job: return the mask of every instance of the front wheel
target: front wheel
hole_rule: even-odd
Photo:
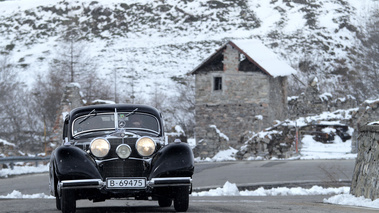
[[[76,202],[75,191],[73,190],[67,189],[63,189],[62,191],[62,195],[60,201],[61,199],[61,207],[62,213],[75,213],[76,209]]]
[[[189,186],[180,186],[182,187],[177,187],[175,190],[174,203],[174,207],[177,212],[184,212],[188,210],[189,204]]]
[[[160,207],[170,207],[172,204],[172,199],[170,198],[163,197],[159,197],[158,199],[158,203]]]

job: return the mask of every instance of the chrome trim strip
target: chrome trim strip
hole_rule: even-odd
[[[100,160],[95,160],[96,164],[98,165],[104,162],[117,160],[120,158],[112,158],[108,159]]]
[[[81,179],[79,180],[66,180],[59,182],[58,186],[58,190],[66,189],[85,188],[103,188],[101,187],[105,186],[105,182],[104,182],[100,179]]]
[[[151,187],[157,187],[174,186],[190,186],[192,183],[192,179],[189,177],[169,177],[165,178],[152,178],[147,184]]]
[[[147,159],[140,158],[128,157],[130,158],[122,159],[118,158],[114,158],[99,160],[95,160],[96,164],[99,165],[103,163],[108,161],[121,160],[135,160],[149,162],[151,161],[151,158],[145,158]]]

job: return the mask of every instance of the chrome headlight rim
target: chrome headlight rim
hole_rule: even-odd
[[[116,151],[117,156],[121,159],[125,159],[129,158],[132,152],[132,150],[130,146],[126,144],[119,144],[121,145],[117,146]],[[128,151],[129,152],[125,155],[120,152],[122,152],[121,148],[122,149],[125,147]]]
[[[110,149],[111,148],[110,143],[107,139],[103,138],[96,138],[92,140],[90,144],[90,151],[92,155],[98,158],[102,158],[106,157],[109,153]],[[99,149],[99,145],[103,146],[101,147],[100,148],[104,148],[103,150],[99,150]],[[97,143],[101,143],[102,141],[102,144],[96,144]]]
[[[136,141],[135,147],[139,155],[143,157],[148,157],[152,155],[153,155],[156,150],[157,145],[155,140],[153,138],[146,136],[144,136],[140,138]],[[140,144],[142,140],[146,140],[146,139],[152,142],[152,150],[148,150],[150,151],[146,153],[146,154],[141,151],[140,149],[139,142]]]

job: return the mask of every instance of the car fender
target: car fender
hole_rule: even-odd
[[[55,170],[55,174],[59,181],[65,180],[84,179],[101,179],[101,174],[99,173],[97,165],[93,158],[87,153],[81,149],[72,145],[65,145],[57,148],[54,152],[52,157],[53,159],[53,167]]]
[[[159,150],[153,158],[151,164],[151,172],[148,179],[154,178],[161,177],[192,177],[194,169],[194,158],[192,150],[187,143],[179,142],[175,142],[168,145]]]

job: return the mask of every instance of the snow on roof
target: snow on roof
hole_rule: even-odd
[[[233,40],[229,42],[233,44],[244,53],[246,57],[248,57],[250,61],[252,60],[261,67],[269,74],[274,77],[283,76],[287,76],[292,74],[296,74],[296,70],[294,69],[285,62],[279,59],[277,55],[270,49],[265,46],[261,41],[254,39],[246,39],[244,40]]]
[[[192,71],[191,70],[190,74],[195,74],[197,70],[204,64],[208,61],[212,59],[218,52],[223,50],[227,44],[230,44],[236,48],[248,58],[248,60],[255,64],[259,67],[266,73],[274,78],[280,76],[287,76],[292,74],[296,74],[297,71],[290,66],[284,61],[279,59],[277,55],[270,49],[263,45],[261,41],[254,39],[246,39],[242,40],[233,40],[229,41],[220,48],[214,53],[206,59]]]

